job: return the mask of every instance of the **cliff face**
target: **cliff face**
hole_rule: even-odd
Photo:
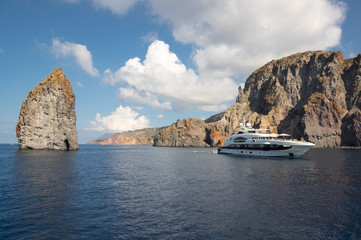
[[[32,90],[22,104],[16,129],[16,133],[20,149],[42,149],[65,150],[74,150],[78,149],[78,139],[76,125],[75,102],[75,96],[72,90],[71,83],[67,80],[65,75],[60,68],[56,68],[55,70]]]
[[[151,145],[154,143],[154,139],[159,132],[161,130],[158,128],[150,128],[146,129],[132,131],[129,131],[115,134],[107,138],[91,141],[86,144],[115,145]]]
[[[183,120],[179,120],[175,123],[168,127],[160,131],[159,135],[155,140],[154,145],[159,146],[188,146],[201,147],[206,145],[205,140],[206,136],[205,129],[205,124],[203,120],[197,119],[188,118]]]
[[[341,145],[341,125],[342,119],[347,110],[347,102],[346,98],[347,92],[345,86],[346,79],[343,79],[344,70],[342,53],[338,52],[329,52],[318,51],[314,52],[308,52],[292,55],[288,57],[272,61],[256,71],[248,78],[244,89],[240,89],[237,100],[247,104],[254,116],[245,118],[253,124],[260,127],[271,127],[274,131],[292,133],[294,138],[303,139],[314,142],[317,147],[336,147]]]
[[[224,140],[222,135],[213,125],[204,123],[201,119],[193,118],[185,118],[187,119],[179,120],[170,126],[165,128],[160,131],[158,136],[155,138],[154,143],[155,146],[164,146],[187,147],[194,147],[215,146],[219,146],[223,144]]]
[[[293,55],[277,60],[273,60],[251,74],[247,79],[244,89],[240,88],[236,103],[223,113],[212,117],[204,122],[204,131],[209,132],[213,130],[218,131],[225,139],[236,130],[243,117],[255,127],[269,128],[274,132],[292,133],[293,138],[302,139],[314,142],[317,147],[361,146],[360,141],[361,128],[360,128],[361,88],[361,54],[350,62],[344,64],[342,54],[338,52],[313,51]],[[213,146],[215,145],[207,135],[204,139],[205,143]],[[164,137],[160,134],[157,142],[165,142]]]

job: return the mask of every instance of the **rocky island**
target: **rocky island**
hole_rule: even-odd
[[[222,145],[225,139],[234,132],[244,118],[254,126],[261,128],[269,128],[276,133],[285,133],[292,134],[292,138],[314,142],[316,146],[321,148],[346,146],[361,147],[361,53],[355,58],[344,61],[342,53],[337,51],[310,51],[293,55],[277,60],[273,60],[255,71],[247,78],[244,88],[240,88],[235,104],[225,111],[209,118],[204,121],[200,119],[191,118],[180,120],[170,126],[165,128],[160,131],[154,142],[154,146],[217,146]]]
[[[16,129],[16,133],[20,149],[40,149],[63,150],[75,150],[79,149],[78,144],[78,138],[76,126],[75,96],[72,90],[72,86],[60,68],[56,68],[53,72],[30,91],[27,97],[22,104]]]

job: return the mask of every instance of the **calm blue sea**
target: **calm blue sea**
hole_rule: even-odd
[[[312,149],[301,159],[263,158],[241,158],[228,155],[213,154],[212,149],[202,148],[157,148],[149,146],[111,146],[81,145],[79,151],[18,151],[16,145],[0,145],[0,239],[361,239],[361,150]]]

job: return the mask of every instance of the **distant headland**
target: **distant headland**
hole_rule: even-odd
[[[148,128],[144,129],[136,130],[132,131],[128,131],[121,133],[117,133],[109,137],[99,139],[87,142],[87,144],[113,145],[153,145],[155,139],[159,133],[159,131],[163,128]]]

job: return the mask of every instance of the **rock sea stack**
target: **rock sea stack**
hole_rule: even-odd
[[[79,149],[76,125],[75,100],[75,96],[72,90],[72,86],[60,68],[56,68],[49,76],[45,78],[29,92],[27,97],[22,104],[16,129],[16,133],[20,149],[38,149],[61,150],[75,150]]]

